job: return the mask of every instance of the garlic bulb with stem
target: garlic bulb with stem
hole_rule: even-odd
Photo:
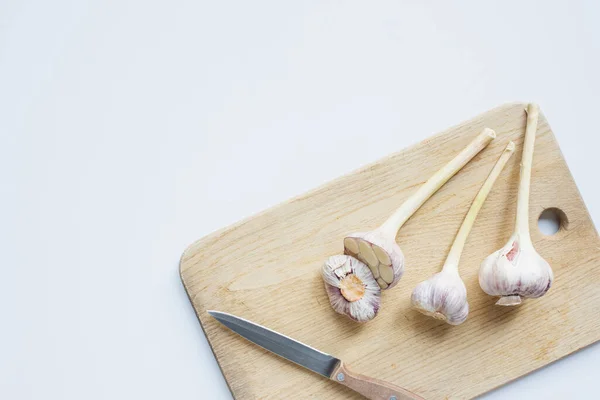
[[[503,247],[486,258],[481,265],[479,272],[479,282],[483,291],[492,296],[501,296],[496,305],[508,306],[519,305],[522,301],[522,297],[538,298],[544,295],[549,289],[553,281],[553,273],[550,266],[535,250],[531,240],[529,228],[529,202],[531,174],[535,139],[539,115],[539,107],[535,104],[529,104],[527,108],[527,122],[521,163],[519,189],[517,203],[515,231]]]
[[[495,131],[486,127],[474,140],[447,164],[439,170],[430,178],[412,195],[378,228],[372,231],[354,233],[344,238],[344,246],[345,254],[350,255],[360,260],[368,266],[377,282],[382,289],[389,289],[396,285],[404,272],[404,256],[396,240],[397,233],[407,220],[438,190],[476,155],[488,145],[496,136]]]
[[[335,255],[327,259],[322,269],[322,275],[330,302],[334,310],[339,313],[345,315],[358,322],[365,322],[374,318],[379,310],[381,289],[373,277],[371,272],[365,264],[358,260],[350,256],[344,255]]]
[[[412,306],[422,313],[444,321],[452,325],[458,325],[466,320],[469,310],[466,288],[458,272],[458,265],[468,236],[479,212],[493,185],[516,148],[512,140],[502,153],[475,198],[457,234],[441,271],[429,279],[421,283],[413,290],[411,298]]]

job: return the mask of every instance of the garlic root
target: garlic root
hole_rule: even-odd
[[[458,272],[458,266],[466,241],[478,214],[494,184],[507,162],[514,152],[515,146],[513,142],[509,142],[496,163],[473,201],[469,210],[456,236],[441,272],[437,273],[431,278],[421,283],[412,291],[411,302],[413,307],[424,314],[444,321],[452,325],[458,325],[466,320],[469,310],[466,288]]]
[[[404,256],[399,246],[396,242],[396,236],[398,231],[409,218],[438,190],[476,155],[488,145],[496,136],[495,131],[486,127],[474,140],[446,165],[438,171],[412,195],[378,228],[369,232],[360,232],[349,235],[344,239],[345,254],[350,255],[358,259],[368,266],[381,289],[388,289],[396,285],[404,273]]]
[[[496,305],[511,306],[520,304],[523,297],[537,298],[543,296],[551,287],[554,277],[550,266],[535,250],[531,240],[529,226],[529,205],[531,174],[534,146],[539,114],[539,106],[530,103],[527,108],[527,123],[521,164],[515,231],[503,247],[489,256],[482,262],[479,272],[479,284],[484,292],[493,296],[501,296]]]

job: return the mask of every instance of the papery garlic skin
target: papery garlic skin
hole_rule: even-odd
[[[469,312],[469,306],[467,300],[467,292],[464,284],[458,273],[451,270],[446,270],[436,274],[428,280],[422,282],[412,291],[411,302],[414,308],[424,314],[444,321],[452,325],[458,325],[465,321]]]
[[[404,256],[399,246],[395,240],[391,241],[388,239],[388,235],[379,230],[368,232],[351,234],[344,239],[344,249],[346,254],[356,258],[368,266],[381,289],[388,289],[394,287],[400,280],[404,272]]]
[[[374,318],[378,313],[380,306],[381,289],[375,280],[368,266],[353,257],[346,255],[335,255],[327,259],[322,269],[322,276],[325,286],[332,308],[338,313],[345,315],[358,322],[365,322]]]
[[[554,280],[553,272],[549,264],[537,253],[528,239],[524,239],[518,234],[513,234],[505,246],[489,256],[482,262],[479,273],[479,283],[484,292],[493,296],[502,296],[496,304],[501,305],[516,305],[521,303],[521,297],[530,298],[537,298],[543,296],[550,288]]]

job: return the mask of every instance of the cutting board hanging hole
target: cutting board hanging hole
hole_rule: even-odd
[[[553,236],[557,234],[562,230],[566,229],[568,223],[568,219],[566,215],[562,210],[558,208],[553,207],[543,210],[538,219],[538,227],[541,233],[546,236]]]

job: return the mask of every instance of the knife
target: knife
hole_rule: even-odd
[[[286,359],[324,376],[353,390],[372,400],[423,400],[423,398],[407,390],[390,383],[354,373],[348,370],[342,361],[330,355],[267,328],[244,319],[224,312],[209,310],[208,313],[225,326],[246,339]]]

